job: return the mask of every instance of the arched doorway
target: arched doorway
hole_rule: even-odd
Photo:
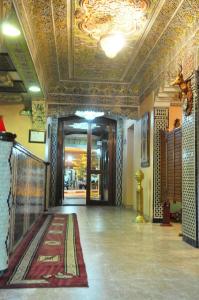
[[[67,205],[75,205],[75,202],[66,201],[66,195],[69,195],[68,199],[70,199],[70,195],[77,195],[77,190],[80,197],[75,197],[78,198],[85,199],[85,202],[79,202],[82,204],[84,203],[88,205],[114,205],[115,201],[115,176],[116,136],[116,121],[103,117],[90,121],[74,116],[64,118],[59,118],[58,125],[57,171],[57,186],[56,197],[57,205],[62,205],[63,203]],[[75,139],[77,142],[79,138],[79,143],[74,143]],[[77,205],[79,204],[77,200]]]

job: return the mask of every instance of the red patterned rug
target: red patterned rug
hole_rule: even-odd
[[[88,287],[87,277],[80,241],[79,232],[76,214],[54,214],[43,216],[16,249],[10,259],[9,267],[5,274],[0,279],[0,288],[31,288],[44,287],[48,288],[53,287]]]

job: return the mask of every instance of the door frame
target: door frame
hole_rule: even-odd
[[[91,161],[91,126],[90,126],[87,134],[88,138],[87,142],[87,178],[86,201],[86,205],[115,205],[116,183],[116,129],[117,131],[116,121],[105,117],[95,118],[95,123],[100,122],[100,121],[107,125],[112,123],[115,130],[115,134],[112,138],[112,140],[109,144],[109,152],[111,156],[110,164],[109,169],[109,178],[108,201],[90,200],[90,181],[91,171],[89,165],[88,165]],[[56,193],[55,206],[61,206],[64,198],[64,178],[63,176],[64,172],[63,162],[64,154],[63,148],[64,136],[64,130],[63,125],[65,121],[71,121],[71,122],[76,120],[84,122],[90,122],[83,118],[76,116],[70,116],[58,118],[58,128],[57,137],[58,135],[57,144],[57,158],[56,179],[57,177],[56,184]],[[89,168],[89,173],[88,171]]]

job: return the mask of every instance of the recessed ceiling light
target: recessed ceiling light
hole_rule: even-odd
[[[31,86],[30,88],[29,86],[29,91],[32,92],[40,92],[41,91],[40,87],[36,86]]]
[[[20,35],[21,33],[19,29],[12,25],[8,23],[3,23],[2,26],[2,33],[7,36],[14,37],[16,37]]]

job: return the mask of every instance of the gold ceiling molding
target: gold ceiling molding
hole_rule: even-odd
[[[61,104],[63,105],[57,104],[48,104],[47,111],[47,116],[50,117],[59,117],[68,116],[74,114],[76,110],[80,109],[84,111],[93,109],[92,110],[97,112],[102,110],[102,107],[100,106],[91,105],[87,106],[74,105]],[[110,116],[121,117],[121,116],[131,118],[136,120],[139,116],[139,109],[137,108],[132,108],[120,106],[112,107],[114,106],[105,106],[107,107],[103,107],[103,111]]]
[[[73,105],[71,104],[84,106],[87,105],[105,107],[109,106],[113,106],[113,102],[114,103],[114,107],[119,106],[121,106],[129,108],[134,108],[139,106],[139,98],[137,97],[121,97],[107,96],[105,95],[100,97],[98,96],[74,95],[56,94],[49,94],[48,96],[47,103],[49,104],[53,104],[57,103],[62,104]]]

